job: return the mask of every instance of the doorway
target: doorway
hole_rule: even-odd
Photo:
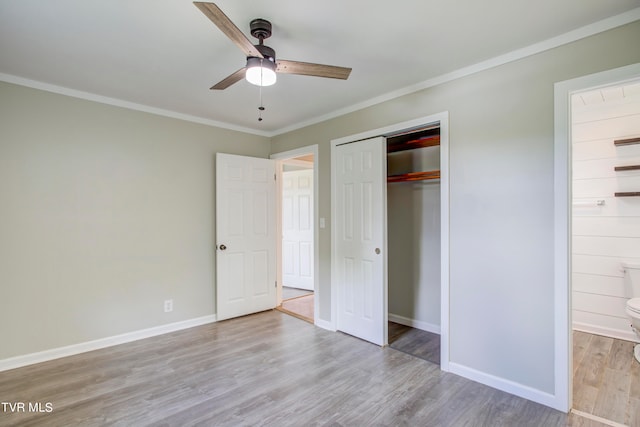
[[[555,355],[556,365],[554,407],[567,412],[571,411],[589,414],[574,408],[574,373],[580,362],[575,356],[581,357],[580,343],[584,337],[577,337],[574,344],[573,327],[574,319],[573,312],[575,303],[577,311],[585,307],[581,296],[572,299],[573,285],[573,266],[572,219],[574,194],[579,197],[583,190],[578,186],[574,189],[572,171],[572,95],[623,84],[640,78],[640,63],[557,83],[554,89],[555,130],[554,145],[554,212],[555,234],[554,252],[555,264],[554,282],[555,294]],[[602,194],[607,197],[586,197],[595,195],[582,194],[585,200],[575,200],[581,204],[593,203],[595,208],[607,207],[606,198],[614,197],[609,190]],[[581,313],[575,320],[585,323]],[[577,242],[576,247],[583,247],[583,242]],[[598,200],[605,200],[604,205],[599,205]]]
[[[314,324],[318,314],[316,291],[318,280],[318,237],[317,190],[317,145],[271,155],[271,158],[277,160],[276,172],[278,176],[277,196],[278,206],[277,212],[278,238],[277,249],[278,257],[277,280],[277,309],[285,313]]]
[[[345,205],[351,209],[351,205],[340,202],[341,194],[338,181],[340,175],[347,175],[344,165],[359,164],[363,162],[354,163],[347,158],[354,152],[354,159],[366,159],[374,161],[373,156],[386,156],[386,137],[407,133],[439,124],[440,130],[440,185],[442,190],[440,194],[440,225],[439,229],[440,239],[439,251],[440,255],[439,270],[439,286],[440,290],[439,303],[440,312],[438,320],[440,331],[440,368],[445,371],[449,371],[449,214],[448,155],[448,112],[437,114],[342,138],[331,141],[332,157],[332,206],[334,222],[332,244],[332,322],[335,329],[341,330],[340,305],[340,281],[348,282],[340,277],[341,267],[350,266],[348,253],[337,247],[341,239],[344,240],[343,229],[338,221]],[[381,253],[384,258],[382,277],[371,282],[379,286],[378,279],[382,280],[383,304],[374,306],[380,313],[363,314],[362,318],[369,317],[384,320],[383,346],[387,344],[388,291],[387,282],[388,277],[386,232],[387,228],[387,214],[385,206],[381,227],[385,230],[380,245],[374,241],[374,253]],[[385,205],[387,201],[386,186],[387,181],[386,170],[386,162],[384,162],[382,185]],[[350,186],[346,181],[345,191],[350,191],[358,186]],[[342,148],[349,145],[354,145],[354,150]],[[362,151],[356,149],[355,145],[362,145]],[[355,253],[370,253],[369,249]],[[382,141],[375,142],[376,137],[382,137]],[[371,179],[371,187],[378,181]],[[341,269],[348,273],[349,269]],[[362,200],[368,200],[365,196]],[[368,212],[365,208],[363,212]]]
[[[622,263],[640,259],[640,202],[629,195],[640,188],[640,141],[634,142],[640,135],[640,79],[571,94],[571,162],[572,166],[571,263],[571,277],[573,361],[573,411],[627,425],[635,425],[639,419],[633,419],[633,414],[637,412],[633,403],[640,385],[640,368],[633,356],[633,348],[638,338],[629,326],[629,319],[625,309],[627,299],[631,296],[625,288]]]
[[[389,318],[388,341],[390,347],[435,364],[440,364],[440,212],[440,127],[438,123],[421,129],[387,136],[387,216],[388,248],[388,308]]]

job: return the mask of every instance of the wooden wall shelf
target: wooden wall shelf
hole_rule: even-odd
[[[614,194],[616,198],[617,197],[640,197],[640,191],[638,192],[617,192]]]
[[[387,177],[387,183],[402,182],[406,182],[427,180],[431,180],[440,179],[440,170],[434,170],[432,171],[414,172],[398,175],[392,175]]]
[[[440,135],[430,135],[413,139],[406,141],[401,141],[395,142],[389,141],[387,145],[387,153],[391,153],[419,148],[431,147],[440,145]]]
[[[617,166],[613,169],[616,171],[623,171],[640,170],[640,165],[630,165],[628,166]]]
[[[640,144],[640,137],[636,137],[638,138],[631,138],[627,139],[615,140],[614,143],[617,146],[622,146],[627,145]]]

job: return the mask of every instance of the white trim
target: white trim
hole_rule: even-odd
[[[314,236],[314,324],[319,326],[322,321],[319,317],[319,313],[320,299],[324,296],[319,284],[319,239],[319,223],[320,219],[319,214],[319,169],[318,165],[319,153],[318,145],[315,144],[287,151],[271,154],[270,158],[274,160],[278,160],[282,163],[286,160],[306,155],[313,154],[313,162],[304,162],[308,166],[313,167],[313,182]],[[277,275],[278,291],[281,292],[282,284],[282,253],[282,244],[281,239],[278,245]],[[281,218],[282,180],[281,176],[282,172],[282,167],[277,167],[278,179],[278,218]],[[282,237],[281,221],[278,221],[278,235]],[[281,303],[281,298],[280,296],[277,303]]]
[[[556,399],[555,407],[564,412],[568,412],[572,405],[572,361],[570,357],[572,342],[572,336],[570,332],[571,316],[570,259],[571,246],[569,217],[570,211],[569,203],[571,199],[569,153],[569,144],[558,144],[559,140],[569,141],[569,108],[570,104],[569,95],[556,83],[554,87],[554,235],[554,335],[554,387]]]
[[[283,160],[283,164],[291,166],[295,166],[303,168],[309,169],[313,168],[313,162],[311,162],[303,160],[289,159],[291,160]]]
[[[572,329],[578,331],[609,337],[632,342],[640,343],[640,339],[631,329],[628,331],[623,331],[615,329],[574,321],[572,325]]]
[[[327,321],[320,319],[316,319],[315,324],[317,326],[326,330],[334,332],[336,331],[336,329],[333,323],[329,321]]]
[[[628,427],[627,425],[618,423],[614,421],[610,420],[591,414],[581,411],[574,409],[570,412],[578,416],[588,419],[613,427]]]
[[[449,246],[450,227],[449,214],[449,195],[450,191],[449,176],[449,111],[439,113],[383,127],[336,139],[331,140],[331,196],[332,210],[335,205],[336,184],[333,176],[336,163],[336,146],[382,135],[388,135],[406,130],[417,129],[433,123],[440,123],[440,166],[441,174],[440,185],[441,203],[440,207],[441,211],[440,219],[441,235],[441,320],[440,328],[441,342],[441,357],[440,370],[449,371],[449,300],[450,296],[449,289],[450,283],[449,270],[450,259]],[[331,285],[332,329],[336,330],[337,297],[335,268],[332,268]],[[333,256],[336,252],[335,239],[332,238],[332,267],[335,261]]]
[[[556,403],[552,406],[567,413],[572,405],[572,338],[571,329],[572,325],[571,312],[571,200],[571,106],[570,98],[573,93],[589,90],[640,77],[640,63],[556,83],[554,87],[554,285],[554,306],[555,352],[555,389]]]
[[[126,333],[118,335],[85,342],[14,357],[0,360],[0,372],[25,366],[74,355],[130,342],[198,326],[211,323],[216,322],[216,315],[209,315],[201,317],[172,323]]]
[[[449,371],[450,349],[450,339],[449,335],[450,327],[450,251],[450,217],[449,210],[450,204],[449,139],[449,112],[439,114],[440,130],[440,226],[441,231],[440,242],[440,250],[441,310],[440,329],[445,332],[441,334],[441,354],[440,369],[444,371]]]
[[[556,407],[556,396],[503,378],[494,376],[468,367],[454,362],[449,362],[450,372],[464,377],[499,390],[545,405],[557,409],[561,409]]]
[[[424,117],[422,117],[395,124],[390,125],[383,127],[331,140],[332,147],[343,144],[371,138],[379,136],[384,136],[408,130],[418,129],[427,125],[439,122],[443,120],[443,118],[448,120],[448,112],[443,112]]]
[[[441,329],[439,325],[434,324],[414,319],[412,319],[402,316],[390,313],[388,315],[388,320],[396,323],[411,327],[436,334],[440,334]]]
[[[336,269],[336,262],[335,258],[337,253],[337,240],[334,236],[335,231],[332,223],[331,230],[331,252],[330,256],[331,270],[331,313],[330,328],[337,331],[337,315],[338,311],[337,307],[338,303],[337,290],[336,284],[338,280],[338,277]],[[331,168],[330,172],[331,192],[330,196],[331,200],[331,214],[332,218],[335,218],[334,211],[337,201],[336,202],[337,186],[336,179],[333,175],[337,174],[335,170],[337,162],[337,148],[338,143],[331,141],[331,147],[330,151],[331,155]]]
[[[512,62],[603,32],[635,21],[640,20],[640,7],[596,22],[566,33],[507,53],[421,82],[370,99],[332,112],[315,118],[275,130],[273,136],[282,134],[338,117],[416,92],[493,68]]]
[[[273,136],[273,133],[235,125],[223,122],[190,115],[150,106],[82,91],[24,78],[8,74],[0,73],[0,81],[4,81],[10,83],[54,93],[104,104],[152,114],[210,126],[246,133],[267,137]]]

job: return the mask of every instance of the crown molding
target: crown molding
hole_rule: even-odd
[[[72,97],[128,109],[181,120],[229,130],[252,134],[260,136],[269,137],[273,136],[272,133],[235,125],[228,123],[186,114],[119,99],[77,90],[70,88],[29,79],[9,74],[0,73],[0,81]]]

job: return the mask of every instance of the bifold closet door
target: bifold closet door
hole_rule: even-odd
[[[379,345],[387,345],[386,215],[386,140],[382,137],[370,139],[336,146],[334,174],[334,236],[334,265],[337,282],[337,329],[344,332]]]

